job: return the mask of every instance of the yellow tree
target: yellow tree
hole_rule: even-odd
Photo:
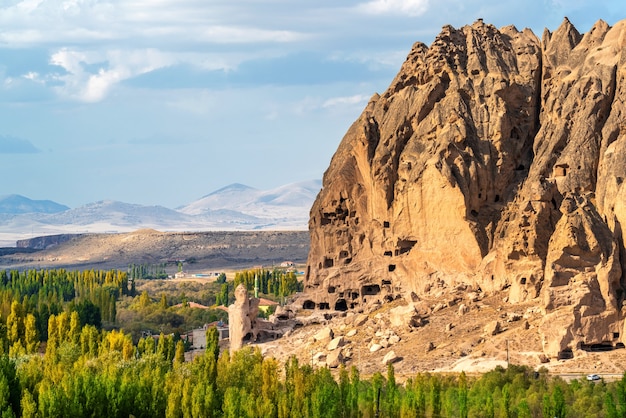
[[[184,363],[185,360],[184,355],[185,349],[184,344],[182,340],[179,340],[176,344],[176,348],[175,352],[174,361],[175,364],[180,364]]]
[[[7,318],[7,337],[9,345],[11,346],[19,341],[23,336],[24,331],[23,316],[22,308],[19,302],[14,300],[11,305],[11,311]]]
[[[39,347],[39,341],[35,317],[31,313],[26,316],[24,336],[26,353],[29,354],[37,354]]]
[[[80,340],[81,327],[80,326],[80,318],[78,312],[72,311],[70,316],[68,340],[75,344],[78,344]]]

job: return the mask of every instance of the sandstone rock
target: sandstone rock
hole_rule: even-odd
[[[624,290],[619,279],[626,265],[625,231],[626,219],[626,136],[623,122],[626,109],[626,20],[611,27],[601,20],[582,36],[566,18],[555,32],[546,31],[541,40],[529,30],[518,31],[513,25],[497,29],[481,20],[458,29],[446,25],[430,47],[417,42],[386,92],[372,96],[363,113],[345,134],[324,176],[323,187],[312,208],[309,226],[311,241],[305,285],[308,305],[358,309],[393,300],[400,291],[408,301],[444,292],[463,282],[487,294],[502,291],[508,304],[531,301],[542,305],[547,315],[539,328],[546,353],[552,356],[583,344],[624,341],[625,319],[617,304]],[[444,308],[436,304],[433,313]]]
[[[446,307],[443,303],[436,303],[432,308],[432,313],[435,313],[440,311]]]
[[[370,352],[375,352],[383,348],[380,344],[375,343],[370,346]]]
[[[393,335],[389,337],[388,341],[390,345],[394,345],[398,343],[400,341],[400,337],[396,335]]]
[[[325,362],[326,358],[326,354],[322,352],[317,352],[313,357],[313,361],[318,364],[322,362]]]
[[[469,308],[468,306],[464,304],[460,304],[458,310],[458,315],[462,316],[463,315],[467,314],[469,312]]]
[[[495,321],[486,325],[484,329],[484,334],[488,335],[489,336],[494,336],[501,332],[502,331],[500,322],[499,321]]]
[[[518,313],[509,313],[507,316],[507,321],[509,322],[513,322],[520,321],[522,318],[522,314]]]
[[[326,360],[326,365],[330,368],[336,368],[340,366],[343,362],[344,358],[342,354],[341,350],[334,350],[327,355]]]
[[[343,346],[345,343],[344,337],[340,335],[340,337],[335,338],[328,343],[327,350],[331,351]]]
[[[391,326],[398,327],[417,327],[420,322],[420,318],[413,304],[411,304],[404,306],[399,306],[390,310],[389,311],[389,316],[388,316]]]
[[[316,333],[313,337],[314,341],[323,342],[329,342],[333,339],[334,335],[334,334],[331,328],[325,327],[324,327]]]
[[[368,320],[368,316],[363,314],[359,314],[354,318],[353,325],[356,327],[360,327],[364,325]]]
[[[591,344],[598,341],[612,341],[615,333],[620,334],[618,301],[614,290],[619,288],[622,271],[619,262],[619,250],[611,232],[588,197],[581,196],[565,197],[561,205],[563,215],[557,224],[550,240],[546,262],[544,285],[542,292],[544,307],[546,314],[539,328],[543,338],[544,351],[548,356],[558,357],[561,352],[575,348],[583,344]]]
[[[445,327],[445,331],[448,332],[449,332],[453,329],[454,325],[451,323],[447,323]]]
[[[468,293],[466,297],[467,297],[468,301],[473,302],[477,302],[480,298],[479,294],[475,292],[472,292]]]
[[[256,340],[257,331],[256,326],[257,321],[259,300],[255,298],[250,299],[245,286],[241,283],[235,290],[235,302],[228,307],[229,323],[229,333],[230,349],[231,353],[236,351],[241,348],[245,339]]]
[[[429,342],[427,345],[426,350],[428,352],[434,350],[436,348],[434,343],[433,342]]]
[[[353,329],[351,330],[346,333],[346,337],[350,338],[351,337],[355,336],[357,333],[357,329]]]
[[[387,365],[395,362],[399,360],[399,358],[393,350],[391,350],[383,357],[382,362],[383,365]]]

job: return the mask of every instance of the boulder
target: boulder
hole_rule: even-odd
[[[395,362],[399,360],[399,358],[393,350],[391,350],[383,357],[382,362],[383,365],[387,365]]]
[[[371,351],[369,352],[374,352],[378,351],[383,348],[380,344],[375,343],[371,345],[369,350]]]
[[[419,326],[420,318],[413,303],[405,306],[399,306],[389,310],[389,314],[388,316],[391,326],[400,328],[407,327],[414,327]]]
[[[336,350],[337,348],[341,347],[345,344],[345,340],[343,336],[342,336],[335,338],[328,343],[327,349],[330,351]]]
[[[498,334],[502,331],[501,325],[499,321],[494,321],[487,324],[484,329],[484,334],[490,336],[494,336]]]
[[[327,355],[326,360],[326,365],[330,368],[336,368],[340,366],[343,362],[344,358],[342,354],[341,350],[334,350]]]
[[[467,314],[469,311],[469,307],[466,305],[462,303],[459,306],[458,311],[458,315],[461,316]]]
[[[334,335],[332,329],[328,327],[325,327],[321,329],[313,336],[314,341],[321,342],[325,342],[323,343],[329,342],[333,339]]]

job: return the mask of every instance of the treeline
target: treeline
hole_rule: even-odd
[[[113,323],[116,317],[116,301],[122,295],[132,295],[134,289],[129,290],[127,273],[117,271],[68,271],[61,269],[52,270],[0,271],[0,326],[16,330],[21,334],[25,328],[25,324],[33,322],[35,330],[42,341],[47,340],[49,316],[61,314],[65,309],[77,312],[82,325],[91,324],[100,327],[102,321]],[[11,339],[11,344],[16,342]]]
[[[166,271],[167,263],[160,263],[158,264],[130,264],[128,267],[128,271],[129,279],[132,280],[143,279],[147,280],[154,279],[168,279],[168,274]]]
[[[420,417],[622,417],[626,415],[626,374],[620,381],[611,383],[574,380],[570,383],[521,366],[498,368],[477,378],[464,375],[416,374],[401,384],[397,384],[393,366],[389,365],[386,371],[363,379],[356,367],[341,368],[335,378],[328,368],[313,368],[292,357],[282,366],[274,359],[262,356],[259,350],[247,347],[230,356],[228,352],[219,353],[217,329],[207,329],[207,349],[191,361],[185,363],[183,342],[161,335],[157,342],[151,337],[142,339],[134,346],[129,336],[117,331],[99,331],[90,325],[78,329],[75,317],[67,321],[51,315],[50,334],[45,354],[0,355],[0,412],[3,417],[66,417],[71,416],[118,417],[201,417],[250,418],[385,417],[397,418]]]
[[[476,377],[463,374],[415,374],[398,385],[393,366],[366,378],[361,377],[357,367],[341,368],[335,377],[328,368],[315,368],[292,357],[284,365],[261,355],[260,350],[247,347],[231,356],[227,350],[220,354],[217,329],[211,327],[207,330],[205,351],[190,361],[185,361],[185,344],[173,334],[133,339],[130,333],[117,330],[108,331],[98,328],[100,306],[96,304],[102,294],[123,295],[130,293],[125,273],[111,272],[49,270],[0,274],[0,294],[3,312],[0,322],[0,414],[1,418],[86,416],[135,417],[233,417],[306,418],[329,417],[353,418],[384,417],[398,418],[417,417],[626,417],[626,375],[618,382],[575,380],[568,383],[557,377],[550,377],[545,369],[536,372],[526,367],[512,365]],[[172,320],[174,314],[164,294],[156,302],[144,291],[140,296],[123,298],[131,303],[129,311],[145,312],[162,323]],[[48,307],[44,331],[39,327],[43,305]],[[181,307],[178,315],[195,309]]]
[[[277,298],[282,298],[303,290],[303,283],[297,279],[296,271],[287,271],[275,268],[271,270],[265,269],[255,269],[242,271],[235,274],[234,281],[234,289],[242,282],[249,291],[253,291],[255,287],[255,276],[258,281],[259,292],[268,295],[273,295]]]

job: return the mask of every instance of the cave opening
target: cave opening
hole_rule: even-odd
[[[338,299],[335,304],[335,310],[338,311],[347,311],[348,309],[347,303],[345,299]]]
[[[558,353],[558,359],[560,360],[573,359],[574,357],[573,352],[571,348],[566,348]]]
[[[367,285],[362,287],[362,293],[365,297],[365,295],[378,295],[380,292],[380,286],[378,285]]]

